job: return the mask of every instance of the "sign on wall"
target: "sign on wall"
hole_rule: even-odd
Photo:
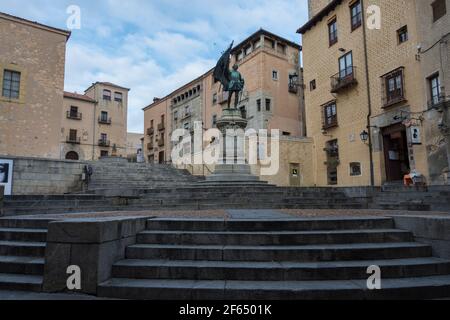
[[[420,127],[414,126],[413,126],[410,128],[411,132],[411,140],[412,144],[421,144],[421,132]]]
[[[13,160],[0,159],[0,185],[5,187],[5,195],[12,195],[12,190],[13,170]]]

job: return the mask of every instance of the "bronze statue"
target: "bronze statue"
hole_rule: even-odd
[[[231,104],[233,93],[235,96],[234,109],[237,109],[239,102],[240,95],[244,89],[245,81],[238,69],[239,68],[237,64],[234,65],[232,70],[229,70],[230,58],[231,51],[234,43],[233,41],[229,48],[222,56],[218,62],[214,70],[214,78],[222,84],[224,91],[229,92],[228,101],[228,109],[231,109]]]

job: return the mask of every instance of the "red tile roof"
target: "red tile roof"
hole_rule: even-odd
[[[64,95],[64,97],[67,98],[76,99],[74,100],[79,100],[92,103],[96,103],[96,101],[88,96],[76,93],[66,92],[65,90]]]

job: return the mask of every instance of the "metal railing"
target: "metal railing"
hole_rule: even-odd
[[[67,111],[66,115],[68,119],[78,120],[82,120],[82,113],[70,111]]]
[[[428,109],[433,109],[440,108],[446,106],[450,106],[450,96],[439,96],[441,97],[436,97],[432,99],[427,102]]]
[[[149,128],[147,130],[147,135],[150,136],[154,135],[155,130],[154,129],[153,127]]]
[[[158,123],[158,131],[162,131],[165,130],[165,124],[164,123],[160,123],[159,125]]]
[[[77,137],[75,137],[67,136],[66,138],[66,142],[72,144],[80,144],[81,142],[81,138]]]
[[[112,119],[110,118],[105,118],[100,116],[98,119],[98,123],[102,124],[111,125],[112,121]]]
[[[341,71],[335,75],[334,74],[331,78],[331,91],[332,93],[336,93],[343,89],[353,85],[357,84],[356,73],[356,67],[352,66]]]
[[[98,144],[101,147],[110,147],[110,141],[108,140],[103,139],[99,139]]]

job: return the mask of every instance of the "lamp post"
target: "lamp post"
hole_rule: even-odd
[[[365,129],[360,135],[361,141],[366,144],[367,144],[367,143],[369,139],[369,134]]]

